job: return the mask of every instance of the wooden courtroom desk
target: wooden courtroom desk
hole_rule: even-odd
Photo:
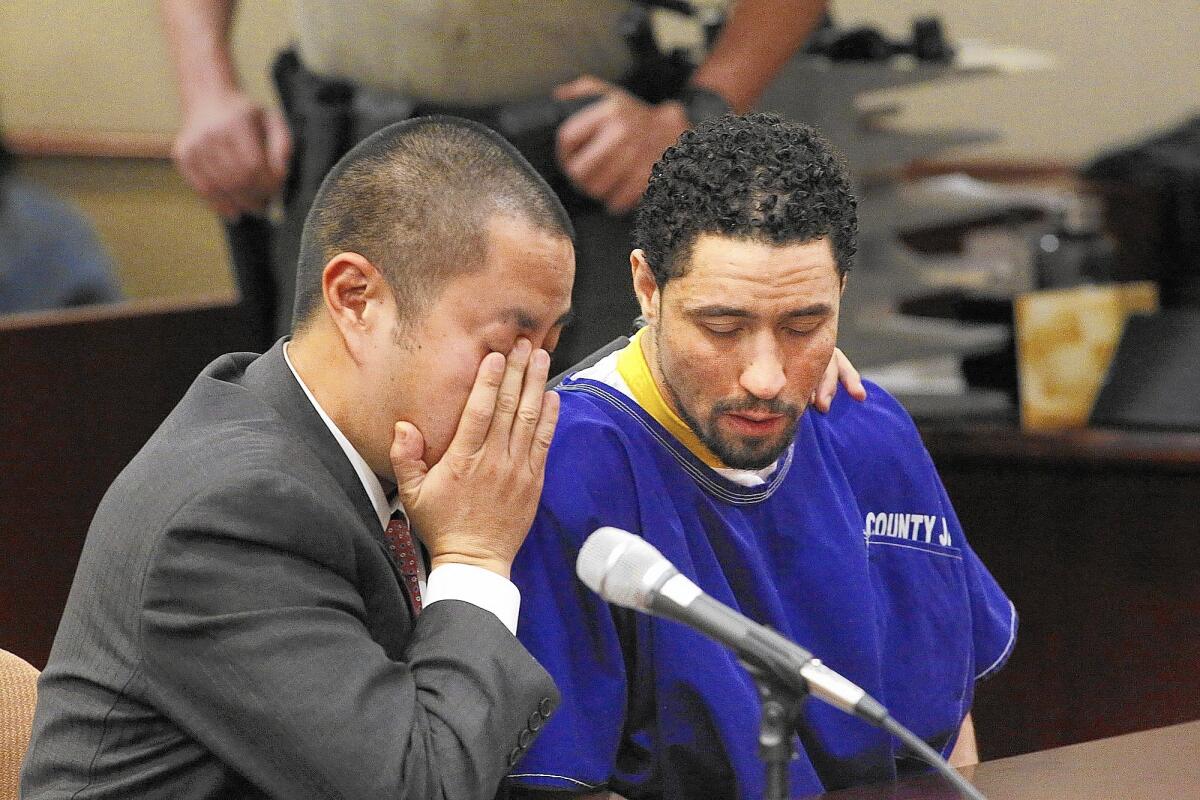
[[[1200,497],[1200,435],[1091,430],[1044,433],[1022,433],[1013,421],[939,422],[921,422],[921,432],[972,545],[1017,606],[1021,619],[1016,648],[1007,667],[979,687],[974,711],[981,755],[993,759],[1200,719]]]
[[[987,762],[959,770],[990,800],[1186,800],[1200,797],[1200,721],[1194,722]],[[828,800],[958,800],[961,796],[936,776],[928,775],[895,783],[832,792],[817,796]]]

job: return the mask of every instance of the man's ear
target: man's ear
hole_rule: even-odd
[[[648,323],[654,322],[658,312],[660,299],[658,285],[651,268],[642,249],[636,249],[631,252],[630,259],[634,289],[640,307],[641,313]]]
[[[383,273],[359,253],[345,252],[333,257],[324,267],[322,275],[322,290],[326,310],[345,341],[348,349],[357,358],[378,327],[385,321],[395,317],[394,299]]]

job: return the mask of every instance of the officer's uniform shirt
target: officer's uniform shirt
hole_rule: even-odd
[[[555,86],[588,73],[611,81],[623,76],[633,61],[621,34],[621,17],[633,5],[627,0],[368,0],[349,4],[332,0],[295,0],[299,55],[306,68],[322,76],[343,79],[366,87],[397,92],[424,102],[454,105],[487,105],[548,95]]]

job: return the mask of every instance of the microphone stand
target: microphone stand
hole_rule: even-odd
[[[806,692],[798,692],[794,683],[782,681],[776,674],[742,660],[743,665],[754,679],[760,701],[761,715],[758,754],[764,764],[766,781],[764,800],[791,800],[790,787],[790,763],[796,756],[796,724]]]

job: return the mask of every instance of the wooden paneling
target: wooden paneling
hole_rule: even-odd
[[[1200,436],[1089,430],[1050,434],[1023,434],[1010,426],[926,427],[922,432],[972,545],[1015,602],[1021,617],[1017,647],[1006,669],[979,688],[975,713],[981,754],[997,758],[1200,718],[1200,539]]]
[[[59,157],[63,156],[107,158],[169,159],[172,137],[166,133],[131,131],[91,131],[52,129],[32,129],[18,128],[7,130],[4,136],[6,143],[12,151],[20,155],[32,157]]]
[[[187,304],[143,303],[11,316],[0,320],[0,539],[0,645],[41,668],[45,664],[90,519],[107,487],[183,394],[197,373],[218,354],[243,348],[246,339],[244,318],[228,301],[199,301]]]

